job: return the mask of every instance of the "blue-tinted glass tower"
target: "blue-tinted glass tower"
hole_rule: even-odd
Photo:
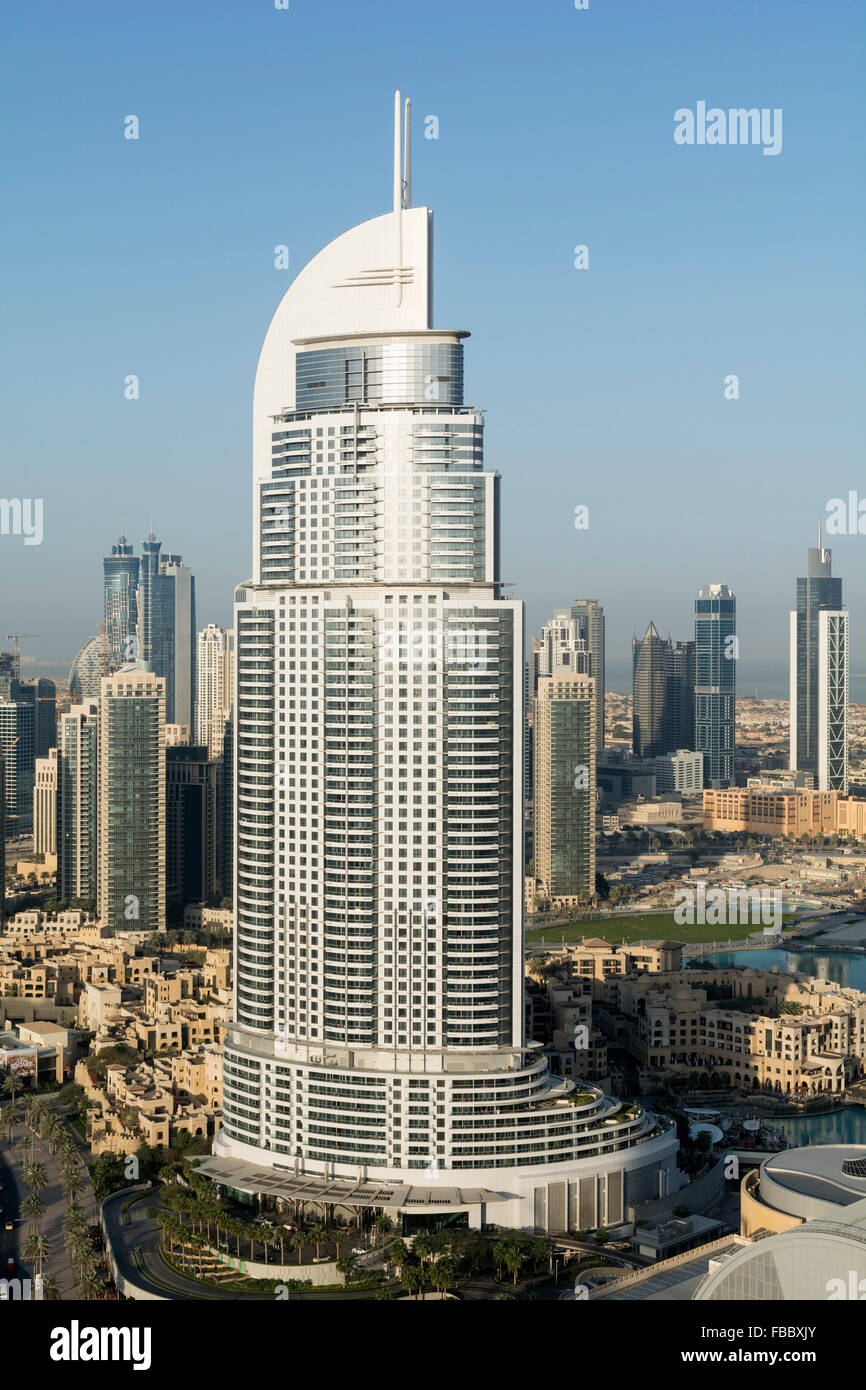
[[[708,787],[724,788],[734,784],[736,662],[736,602],[734,594],[727,585],[709,584],[700,590],[695,602],[695,749],[704,755],[704,784]]]

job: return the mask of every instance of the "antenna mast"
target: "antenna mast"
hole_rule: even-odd
[[[411,98],[406,97],[404,106],[403,151],[403,206],[410,209],[412,205],[411,196]]]
[[[393,187],[393,202],[394,212],[399,214],[402,206],[401,157],[401,94],[399,88],[395,93]]]

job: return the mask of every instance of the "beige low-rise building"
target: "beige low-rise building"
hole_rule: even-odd
[[[838,792],[832,791],[823,792],[811,790],[783,791],[766,787],[705,789],[703,793],[703,826],[705,830],[735,833],[748,832],[779,837],[799,838],[805,836],[836,834]]]
[[[677,972],[651,979],[645,976],[609,977],[604,984],[604,1005],[598,1020],[607,1037],[625,1048],[652,1078],[694,1077],[695,1086],[727,1086],[742,1090],[770,1089],[786,1095],[839,1094],[863,1074],[866,1057],[866,995],[854,990],[775,973],[736,969]],[[737,1008],[726,1007],[727,997],[737,1000]]]
[[[87,1138],[94,1153],[133,1153],[143,1142],[154,1147],[169,1147],[182,1130],[195,1139],[207,1138],[215,1134],[221,1126],[221,1066],[202,1048],[185,1056],[155,1059],[152,1064],[112,1065],[106,1069],[104,1085],[94,1079],[87,1061],[78,1062],[74,1078],[84,1089],[87,1101]],[[199,1088],[192,1090],[187,1081],[195,1081]]]
[[[839,797],[837,804],[837,833],[841,836],[859,839],[866,838],[866,798]]]
[[[660,973],[680,969],[682,963],[683,943],[671,940],[645,941],[616,946],[599,937],[587,937],[576,943],[566,943],[546,950],[545,954],[553,963],[565,965],[572,976],[601,983],[611,975],[627,975],[638,972]],[[601,993],[597,991],[594,997],[601,998]]]

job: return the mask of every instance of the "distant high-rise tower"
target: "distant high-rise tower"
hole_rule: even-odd
[[[104,558],[104,608],[105,632],[108,649],[108,670],[113,671],[135,659],[137,654],[133,640],[136,636],[138,613],[137,595],[140,563],[125,535],[121,534],[117,543],[112,546],[111,555]]]
[[[232,775],[232,715],[234,700],[234,629],[224,630],[213,623],[198,633],[196,672],[195,743],[207,748],[208,757],[217,764],[217,801],[218,845],[216,874],[223,895],[230,895],[232,882],[232,850],[231,845],[233,818]]]
[[[36,758],[35,771],[33,822],[34,832],[34,852],[46,855],[55,855],[57,842],[56,837],[58,751],[56,747],[50,750],[48,756]]]
[[[5,897],[6,875],[6,815],[5,792],[5,753],[0,746],[0,931],[5,928]]]
[[[196,662],[195,741],[197,745],[208,747],[210,757],[222,756],[224,741],[225,723],[231,716],[234,648],[233,643],[234,633],[231,629],[227,632],[216,624],[210,624],[198,633]]]
[[[52,749],[56,747],[57,739],[57,694],[55,682],[47,678],[36,678],[35,752],[37,757],[47,757]]]
[[[736,666],[736,602],[734,594],[727,585],[711,584],[701,588],[695,601],[695,737],[693,747],[703,755],[704,786],[724,788],[734,784]]]
[[[62,900],[81,899],[95,904],[97,897],[97,853],[99,794],[98,786],[99,770],[98,748],[99,706],[95,699],[74,705],[60,716],[57,773],[57,817],[58,897]]]
[[[534,797],[534,729],[535,709],[542,649],[542,644],[536,636],[531,635],[529,656],[524,663],[524,718],[525,722],[524,741],[524,794],[527,808],[531,807]]]
[[[139,585],[137,593],[137,617],[138,659],[162,667],[166,666],[165,645],[165,630],[168,624],[168,616],[164,609],[160,585],[160,558],[161,542],[155,537],[152,526],[148,537],[143,541],[139,572]]]
[[[543,629],[538,667],[538,675],[550,675],[555,670],[571,669],[575,672],[591,675],[595,683],[596,750],[600,751],[604,746],[604,693],[605,623],[603,611],[597,601],[578,599],[570,608],[556,609],[552,620]]]
[[[34,757],[45,757],[51,748],[56,745],[56,730],[57,708],[56,685],[52,680],[45,678],[38,678],[34,680],[21,680],[13,677],[8,683],[8,699],[32,705],[34,713]]]
[[[807,575],[796,580],[796,607],[790,616],[790,769],[814,775],[818,789],[848,791],[848,739],[847,712],[849,671],[848,616],[842,601],[842,580],[832,576],[831,551],[822,546],[819,526],[817,547],[807,549]]]
[[[667,663],[664,643],[651,621],[642,639],[632,638],[633,666],[633,752],[635,757],[654,757],[670,750],[664,745],[664,709]]]
[[[694,748],[694,723],[695,647],[692,641],[672,642],[670,638],[662,639],[651,621],[642,639],[633,638],[633,751],[636,758],[652,758],[674,751]]]
[[[136,669],[113,674],[102,681],[99,720],[99,834],[98,867],[99,909],[102,921],[111,928],[154,931],[165,928],[166,898],[165,850],[165,682],[140,663]]]
[[[191,570],[183,564],[181,555],[160,554],[161,544],[152,531],[142,545],[137,601],[138,611],[138,655],[166,684],[166,723],[186,724],[192,730],[194,723],[196,637],[195,616],[195,583]]]
[[[107,640],[105,634],[100,632],[85,643],[76,656],[71,666],[69,680],[69,692],[71,703],[76,704],[99,698],[101,681],[110,669]]]
[[[182,563],[180,556],[163,557],[160,576],[170,593],[170,620],[171,648],[170,669],[165,673],[167,682],[166,694],[168,721],[188,725],[191,731],[194,727],[196,676],[196,645],[195,582],[190,568]]]
[[[16,676],[16,668],[14,652],[0,651],[0,699],[7,699],[9,694],[9,682]]]
[[[584,641],[590,657],[589,672],[595,683],[596,751],[601,752],[605,746],[605,620],[603,608],[595,599],[577,599],[571,607],[569,616],[578,623],[578,634]]]
[[[534,845],[535,876],[549,898],[588,901],[595,891],[596,771],[596,721],[594,680],[565,666],[539,677],[535,714],[535,759]]]
[[[182,924],[184,906],[193,903],[207,903],[216,893],[219,858],[222,850],[218,814],[218,787],[221,765],[209,758],[206,747],[193,745],[166,747],[166,908],[168,921]]]
[[[542,632],[538,671],[539,677],[549,675],[556,671],[570,670],[578,674],[590,675],[590,657],[585,640],[580,633],[577,621],[571,618],[568,609],[557,609],[551,621],[546,624]]]
[[[33,812],[33,791],[35,771],[35,701],[30,699],[11,699],[0,703],[0,750],[5,756],[5,794],[7,833],[20,834],[31,829]]]

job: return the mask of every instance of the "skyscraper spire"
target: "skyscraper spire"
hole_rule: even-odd
[[[404,106],[403,147],[403,195],[402,204],[404,208],[412,207],[411,198],[411,100],[407,95]]]
[[[395,214],[399,214],[402,208],[402,202],[401,115],[401,93],[398,88],[395,92],[394,119],[393,185],[393,207]]]

